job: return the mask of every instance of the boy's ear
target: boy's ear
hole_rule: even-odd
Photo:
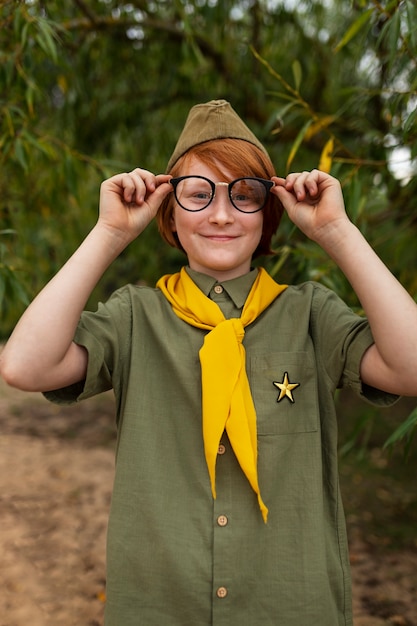
[[[173,212],[170,218],[171,231],[174,232],[176,232],[177,229],[176,228],[174,213]]]

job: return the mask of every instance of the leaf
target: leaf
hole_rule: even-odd
[[[11,302],[15,302],[19,301],[26,306],[29,304],[29,297],[24,287],[17,278],[14,270],[9,265],[0,265],[0,310],[4,309],[5,305],[7,302],[7,296],[9,297]]]
[[[19,33],[23,22],[22,10],[21,8],[17,8],[14,13],[13,27],[16,38],[18,38]]]
[[[322,130],[327,127],[331,125],[336,118],[334,115],[326,115],[315,122],[311,125],[306,134],[306,139],[309,140]]]
[[[388,30],[389,52],[389,58],[391,67],[397,57],[398,51],[398,43],[400,38],[401,18],[400,11],[397,9],[394,15],[390,21],[390,25]]]
[[[410,114],[406,120],[403,128],[405,135],[412,134],[415,129],[417,122],[417,109],[416,107]]]
[[[351,178],[349,185],[345,187],[346,201],[346,206],[348,207],[350,218],[354,224],[357,224],[361,217],[367,201],[366,196],[363,190],[361,178],[356,175]]]
[[[363,457],[365,453],[367,444],[368,441],[373,429],[375,418],[374,413],[365,412],[356,419],[353,429],[346,442],[341,447],[339,452],[341,456],[346,456],[356,448],[358,458]]]
[[[283,118],[292,108],[298,104],[296,100],[292,100],[279,109],[273,116],[273,125],[278,124],[272,129],[271,134],[275,135],[281,132],[283,127],[284,127],[284,123]]]
[[[0,313],[3,309],[3,303],[5,298],[6,284],[6,280],[4,274],[3,276],[0,270]]]
[[[275,117],[277,119],[282,119],[292,108],[298,104],[297,100],[291,99],[292,100],[283,106],[276,112]]]
[[[27,87],[25,95],[26,102],[30,116],[33,117],[34,113],[34,100],[35,88],[32,82]]]
[[[415,23],[416,25],[417,14],[416,7],[411,3],[415,0],[406,0],[406,13],[408,30],[408,34],[410,38],[411,47],[415,47],[417,43],[416,32]]]
[[[400,11],[397,9],[391,18],[386,20],[382,28],[376,43],[377,48],[381,47],[385,54],[388,54],[389,62],[388,64],[391,69],[397,59],[398,53],[401,23],[401,18]]]
[[[8,132],[10,136],[14,136],[15,134],[15,130],[11,113],[11,107],[7,107],[2,109],[6,123],[7,123]]]
[[[287,160],[286,167],[287,171],[289,171],[290,167],[295,156],[308,130],[312,123],[312,120],[308,120],[307,122],[300,131],[297,136],[291,148],[290,153]]]
[[[326,143],[322,151],[320,158],[318,169],[326,173],[330,173],[332,165],[334,145],[334,140],[332,136]]]
[[[64,74],[60,74],[59,76],[58,74],[57,81],[58,85],[63,94],[66,94],[68,90],[68,82],[67,78]]]
[[[302,80],[302,70],[300,62],[296,59],[297,60],[294,60],[292,64],[292,68],[295,86],[295,87],[298,93],[299,92]]]
[[[337,53],[353,39],[358,32],[364,27],[373,13],[374,9],[369,9],[361,14],[357,20],[350,26],[345,34],[336,46],[335,45],[334,51]]]
[[[14,144],[14,150],[16,159],[21,166],[25,173],[28,169],[28,165],[24,147],[23,143],[21,139],[17,138]]]
[[[411,413],[405,421],[397,428],[385,442],[383,447],[384,449],[397,443],[402,439],[410,437],[414,428],[416,427],[417,423],[417,406]]]
[[[29,22],[26,22],[22,30],[21,38],[21,42],[22,50],[24,50],[26,46],[28,35],[29,26]]]
[[[39,140],[30,133],[25,129],[21,133],[21,137],[29,144],[34,148],[38,150],[44,154],[49,158],[53,159],[56,158],[56,152],[53,147],[53,146],[40,139]]]
[[[39,18],[37,21],[39,32],[37,36],[36,35],[36,40],[45,53],[56,63],[58,60],[58,56],[56,44],[54,40],[55,33],[48,22],[44,18]]]
[[[26,291],[23,285],[19,282],[17,278],[13,275],[10,283],[15,299],[21,302],[26,306],[30,305],[29,304],[30,300]]]

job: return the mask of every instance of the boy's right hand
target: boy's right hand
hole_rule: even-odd
[[[160,205],[164,198],[173,190],[169,182],[172,176],[163,174],[156,175],[144,169],[137,168],[130,172],[118,174],[104,181],[101,186],[100,193],[100,210],[98,224],[112,231],[119,237],[126,239],[127,244],[141,233],[155,216]]]

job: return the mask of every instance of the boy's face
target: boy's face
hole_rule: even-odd
[[[215,197],[206,209],[195,212],[186,211],[175,203],[172,220],[172,231],[176,232],[181,244],[187,255],[189,264],[192,269],[212,276],[218,280],[228,280],[246,274],[250,269],[252,256],[258,245],[262,235],[263,219],[263,211],[248,214],[240,212],[231,204],[226,186],[217,186]],[[224,177],[219,177],[213,170],[194,157],[179,175],[193,175],[203,176],[215,182],[227,182],[236,178],[224,170]]]

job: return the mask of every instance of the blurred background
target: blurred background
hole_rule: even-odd
[[[0,0],[0,342],[5,340],[28,302],[67,259],[96,221],[100,181],[110,175],[139,166],[157,173],[163,172],[191,105],[216,98],[227,98],[268,149],[279,174],[318,167],[341,179],[349,216],[415,299],[417,290],[417,9],[414,0],[221,0],[60,0]],[[417,501],[414,491],[416,447],[413,437],[417,420],[416,400],[401,401],[394,410],[382,412],[342,396],[339,404],[341,416],[341,448],[349,481],[356,475],[356,489],[351,493],[353,510],[364,506],[377,479],[389,487],[377,493],[375,504],[405,526],[406,543],[416,544]],[[353,308],[360,311],[357,300],[341,273],[316,245],[308,241],[284,218],[274,241],[275,255],[261,261],[275,277],[286,284],[317,279],[334,290]],[[90,309],[127,281],[154,284],[161,274],[176,271],[185,260],[179,252],[167,247],[151,224],[143,237],[131,244],[102,278],[89,303]],[[377,525],[380,510],[372,516]]]

